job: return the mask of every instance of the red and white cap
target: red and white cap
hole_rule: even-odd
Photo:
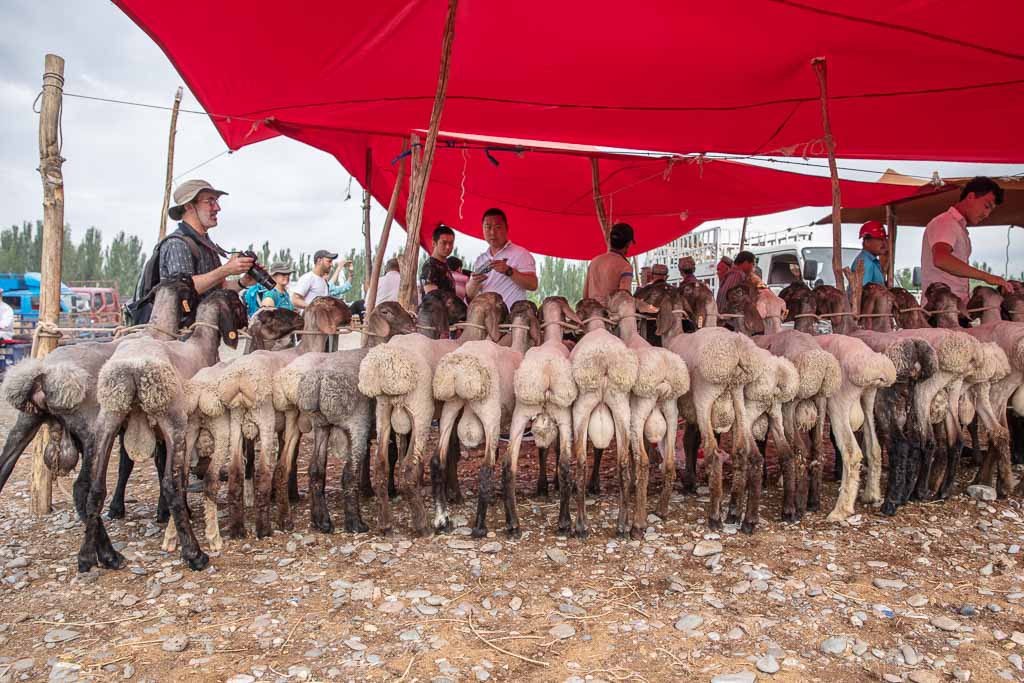
[[[880,239],[887,239],[887,235],[883,223],[877,220],[870,220],[862,225],[859,232],[859,237],[862,239],[866,237],[870,237]]]

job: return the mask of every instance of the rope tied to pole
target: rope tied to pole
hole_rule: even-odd
[[[541,322],[541,327],[542,329],[548,326],[559,326],[565,329],[574,330],[579,330],[580,326],[574,323],[560,320],[553,320],[551,321]]]
[[[468,328],[471,329],[475,329],[486,332],[488,331],[488,328],[482,324],[469,322],[460,322],[462,323],[457,323],[451,326],[452,330],[464,329]]]
[[[617,321],[611,319],[603,316],[594,315],[582,320],[584,326],[595,320],[600,321],[613,326],[618,324]]]

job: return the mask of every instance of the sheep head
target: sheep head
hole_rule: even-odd
[[[349,324],[352,316],[351,311],[345,302],[337,298],[328,296],[326,297],[318,297],[306,307],[304,314],[304,329],[310,331],[318,331],[325,334],[333,334],[339,326]]]
[[[960,317],[967,318],[963,303],[957,295],[952,292],[948,284],[940,282],[932,282],[924,292],[924,308],[930,311],[931,322],[935,327],[955,329],[960,328]]]
[[[295,311],[281,308],[265,308],[257,311],[249,322],[248,331],[252,340],[252,350],[263,349],[267,347],[267,342],[273,342],[285,337],[293,332],[302,328],[303,324],[303,317]]]
[[[367,317],[364,327],[369,334],[378,339],[389,339],[394,336],[402,334],[409,334],[415,332],[416,326],[413,317],[397,302],[388,301],[377,305]]]

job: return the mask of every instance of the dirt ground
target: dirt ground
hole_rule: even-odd
[[[0,501],[0,680],[191,680],[554,681],[871,681],[1022,680],[1024,577],[1018,562],[1024,529],[1020,499],[982,502],[959,495],[946,502],[908,505],[892,519],[866,508],[844,525],[827,524],[824,512],[809,515],[797,526],[781,524],[779,485],[766,489],[761,526],[751,538],[729,527],[720,535],[709,532],[704,521],[706,497],[675,494],[667,521],[651,516],[645,541],[631,542],[614,538],[617,491],[610,457],[604,464],[604,492],[589,504],[592,535],[584,541],[556,537],[557,499],[535,498],[536,458],[525,455],[518,483],[523,539],[512,542],[503,534],[501,505],[491,509],[491,537],[473,540],[466,525],[475,511],[475,462],[463,459],[460,476],[467,503],[454,509],[457,530],[450,535],[410,538],[406,504],[395,500],[397,534],[385,539],[373,533],[324,535],[310,530],[303,477],[295,532],[257,541],[252,532],[246,541],[229,541],[207,570],[196,574],[159,548],[163,530],[154,523],[156,490],[152,467],[139,466],[129,486],[128,519],[107,523],[111,538],[129,560],[125,570],[77,574],[75,558],[82,531],[69,502],[70,478],[54,489],[54,513],[39,520],[28,514],[29,457],[22,458]],[[327,484],[332,516],[340,527],[339,472],[332,466]],[[6,406],[0,410],[3,436],[15,417]],[[375,526],[375,501],[364,502],[364,518]],[[825,504],[834,503],[837,485],[827,482]],[[192,510],[202,510],[201,496],[191,494]],[[653,475],[652,494],[660,490],[660,477]],[[116,463],[110,471],[110,491],[116,479]]]

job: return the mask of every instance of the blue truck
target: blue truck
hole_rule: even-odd
[[[41,274],[36,271],[26,273],[0,273],[0,287],[3,291],[2,298],[4,302],[11,306],[16,316],[25,321],[36,322],[39,318]],[[74,311],[74,303],[75,291],[61,283],[61,313],[70,313]]]

